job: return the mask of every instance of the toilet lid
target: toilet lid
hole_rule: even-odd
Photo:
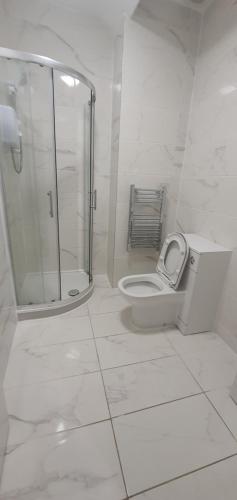
[[[189,251],[189,247],[187,242],[183,234],[179,233],[171,233],[166,239],[162,247],[157,266],[156,270],[165,280],[169,282],[170,286],[176,289],[178,286],[184,270],[188,257]]]

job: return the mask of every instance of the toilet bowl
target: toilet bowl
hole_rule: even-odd
[[[171,233],[166,239],[162,248],[155,273],[127,276],[119,280],[118,287],[120,291],[132,306],[132,320],[135,325],[139,327],[152,328],[167,325],[174,325],[179,311],[184,299],[185,292],[178,289],[179,284],[188,258],[189,250],[188,244],[183,234],[179,233]]]

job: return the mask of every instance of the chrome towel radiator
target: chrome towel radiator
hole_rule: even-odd
[[[148,189],[136,188],[135,185],[130,185],[130,202],[129,211],[128,234],[127,249],[130,250],[137,248],[152,248],[158,251],[161,243],[162,227],[165,208],[166,192],[165,186],[162,186],[158,189]]]

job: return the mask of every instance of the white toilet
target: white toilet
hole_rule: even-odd
[[[190,234],[172,233],[166,239],[162,248],[155,273],[149,274],[127,276],[121,279],[118,284],[119,289],[132,306],[132,320],[135,325],[141,328],[152,328],[167,325],[177,325],[184,335],[208,331],[212,329],[221,294],[228,265],[231,255],[231,251],[196,234]]]
[[[185,292],[177,290],[186,265],[189,253],[189,245],[184,235],[180,233],[172,233],[166,238],[161,251],[156,269],[156,273],[148,274],[126,276],[119,281],[118,285],[119,289],[132,306],[132,322],[139,327],[143,327],[150,328],[159,326],[175,324],[178,313],[184,300]]]

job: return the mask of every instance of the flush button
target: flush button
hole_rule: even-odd
[[[190,264],[194,265],[193,264],[195,263],[195,259],[192,255],[190,258]]]

